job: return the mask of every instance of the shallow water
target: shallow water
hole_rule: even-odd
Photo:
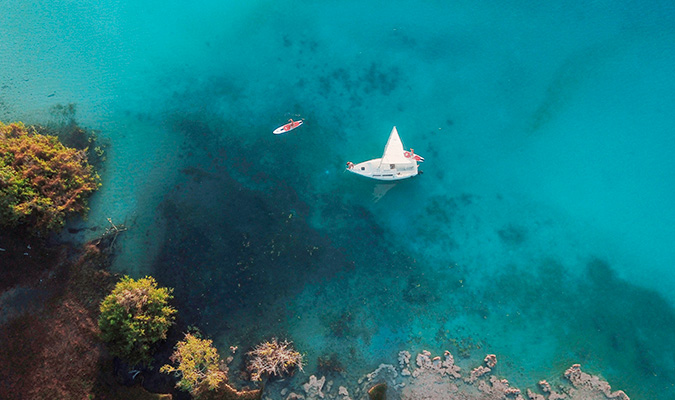
[[[317,369],[317,358],[334,354],[354,379],[383,362],[394,363],[399,349],[461,352],[466,362],[493,351],[501,359],[499,372],[521,387],[555,377],[575,361],[635,398],[671,398],[675,379],[674,313],[675,211],[675,138],[675,103],[673,6],[667,2],[597,1],[552,6],[531,2],[351,2],[207,2],[197,7],[174,1],[136,3],[123,1],[50,3],[8,0],[0,17],[0,120],[49,121],[51,105],[76,103],[80,123],[98,130],[111,141],[103,188],[93,199],[88,225],[106,225],[106,216],[129,224],[114,268],[138,276],[151,273],[163,284],[174,288],[180,312],[188,323],[201,326],[224,349],[233,344],[243,349],[274,335],[290,338],[309,360],[307,374],[293,378],[299,384]],[[392,126],[396,124],[404,143],[426,158],[421,177],[392,186],[373,183],[343,172],[345,162],[379,157]],[[305,118],[305,125],[285,136],[273,136],[270,131],[290,118]]]

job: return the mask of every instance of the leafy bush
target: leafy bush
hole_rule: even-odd
[[[157,283],[151,276],[136,280],[126,276],[121,281],[117,283],[111,294],[104,299],[100,307],[99,327],[101,331],[103,340],[107,342],[111,353],[127,361],[132,365],[142,364],[149,365],[152,359],[152,351],[154,346],[158,341],[166,339],[167,332],[175,317],[176,310],[167,304],[172,297],[170,288],[157,288]]]
[[[198,395],[207,390],[215,390],[226,378],[226,373],[220,369],[220,359],[216,348],[212,347],[212,340],[202,339],[192,334],[187,333],[184,340],[177,343],[175,350],[170,359],[173,363],[178,363],[177,368],[167,364],[163,366],[160,371],[166,373],[174,373],[181,378],[176,386],[181,389],[190,392],[194,395]]]
[[[87,199],[100,185],[100,178],[88,163],[86,153],[64,146],[57,137],[37,134],[34,128],[29,129],[21,123],[14,123],[7,125],[0,123],[0,225],[15,227],[20,224],[26,224],[30,232],[39,234],[62,227],[68,214],[87,212]]]

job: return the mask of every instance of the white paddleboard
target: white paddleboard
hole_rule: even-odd
[[[284,125],[279,127],[272,132],[277,135],[286,133],[302,125],[304,121],[302,120],[298,120],[300,121],[296,121],[290,122]]]

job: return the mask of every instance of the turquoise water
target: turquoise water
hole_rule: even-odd
[[[4,0],[0,20],[0,121],[48,122],[50,106],[76,102],[80,124],[99,130],[111,141],[102,190],[93,199],[89,220],[77,224],[104,226],[108,216],[132,227],[121,241],[115,269],[137,276],[152,274],[175,292],[184,321],[198,325],[224,349],[233,344],[243,349],[273,335],[290,338],[306,355],[310,365],[286,385],[303,384],[317,368],[317,358],[335,354],[353,380],[384,362],[395,363],[398,350],[451,350],[468,364],[492,351],[501,359],[498,372],[522,388],[559,376],[570,364],[578,362],[633,398],[667,399],[675,396],[674,289],[675,237],[675,77],[675,8],[670,2],[598,1],[547,5],[536,2],[346,1],[205,1],[196,6],[176,1],[49,2]],[[392,126],[396,125],[405,145],[425,157],[424,175],[392,186],[377,184],[343,172],[345,162],[379,157]],[[270,132],[290,118],[305,118],[305,126],[283,137]]]

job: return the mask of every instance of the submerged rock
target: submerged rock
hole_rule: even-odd
[[[379,383],[368,390],[369,399],[372,400],[385,400],[386,398],[386,391],[387,387],[386,383]]]
[[[311,375],[309,382],[303,385],[303,388],[306,394],[306,399],[320,399],[324,398],[324,394],[322,390],[326,380],[325,375],[321,379],[317,379],[315,375]]]

